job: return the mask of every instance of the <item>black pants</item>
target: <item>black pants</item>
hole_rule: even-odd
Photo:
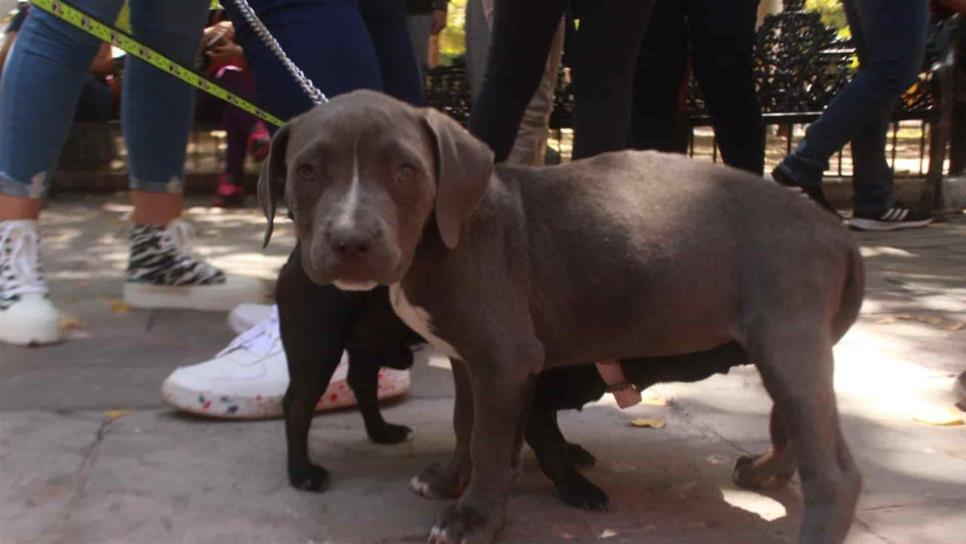
[[[637,60],[633,97],[633,117],[630,143],[633,148],[683,152],[680,132],[690,128],[682,125],[679,104],[690,51],[695,77],[708,105],[720,149],[725,163],[757,174],[762,174],[764,158],[764,126],[754,84],[753,60],[758,0],[658,0],[651,17],[651,23],[642,42]]]
[[[572,58],[576,106],[574,157],[579,158],[626,147],[630,128],[631,91],[635,59],[654,0],[577,0],[577,15],[581,21],[574,42],[566,44]],[[495,0],[493,30],[487,68],[480,95],[470,117],[470,131],[493,149],[497,163],[505,160],[509,154],[525,108],[532,97],[544,70],[553,34],[564,12],[568,0]]]

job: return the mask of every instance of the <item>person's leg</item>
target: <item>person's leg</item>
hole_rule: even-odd
[[[407,15],[407,27],[414,50],[414,56],[420,79],[424,78],[428,69],[428,57],[430,38],[432,28],[433,20],[432,14],[416,14],[414,15]],[[363,10],[363,16],[366,17],[362,2],[359,7]],[[404,3],[396,2],[400,7],[404,7]]]
[[[656,0],[641,0],[630,2],[623,0],[600,0],[579,4],[580,24],[574,49],[574,83],[576,106],[574,158],[588,157],[604,152],[626,148],[630,129],[631,100],[634,72],[634,65],[650,14]]]
[[[131,185],[134,210],[132,215],[131,252],[124,290],[125,300],[136,308],[187,308],[203,310],[227,310],[241,303],[262,300],[266,293],[261,283],[253,278],[228,275],[207,263],[192,250],[193,236],[189,225],[180,220],[186,149],[193,120],[195,92],[190,86],[145,62],[129,57],[125,72],[122,124],[129,156]],[[131,24],[134,35],[178,62],[190,66],[196,55],[209,5],[206,0],[131,0]]]
[[[893,189],[893,172],[886,161],[885,150],[887,135],[891,123],[891,105],[881,116],[871,121],[859,130],[852,141],[854,204],[850,226],[859,230],[895,230],[922,227],[932,222],[931,214],[926,211],[912,208],[894,198]]]
[[[360,88],[382,90],[382,83],[378,59],[364,22],[354,1],[350,0],[334,0],[316,3],[284,2],[269,0],[255,0],[250,3],[289,57],[313,82],[326,96],[331,97]],[[274,54],[260,41],[230,1],[224,6],[236,27],[236,40],[244,49],[246,60],[253,76],[257,101],[274,114],[284,119],[289,119],[312,108],[312,103]]]
[[[760,175],[764,172],[765,129],[754,81],[754,67],[755,27],[759,0],[739,0],[731,2],[722,2],[714,0],[685,0],[690,39],[692,44],[695,75],[708,105],[723,160],[727,164]]]
[[[15,44],[7,60],[0,83],[0,194],[0,221],[10,219],[38,219],[41,196],[55,166],[72,121],[88,66],[99,49],[98,40],[36,7],[30,13],[17,36]],[[76,3],[79,7],[101,18],[114,20],[123,0],[86,0]],[[18,202],[27,198],[34,202]]]
[[[562,54],[564,37],[564,23],[562,18],[553,36],[543,75],[538,84],[537,88],[523,113],[516,137],[506,160],[515,164],[540,165],[544,163],[549,118],[554,107],[554,94]],[[491,29],[493,21],[494,0],[471,0],[467,5],[466,19],[467,61],[467,69],[471,90],[471,101],[475,103],[481,90],[486,64],[487,53],[491,42]]]
[[[242,185],[248,141],[257,119],[252,115],[232,105],[223,104],[220,122],[227,135],[227,147],[225,157],[225,170],[219,177],[214,206],[222,207],[244,206],[245,192]],[[229,66],[221,69],[216,75],[216,82],[234,94],[247,98],[253,96],[254,92],[249,79],[240,68]]]
[[[533,165],[544,165],[549,121],[554,105],[554,98],[564,39],[564,22],[562,17],[551,43],[551,47],[542,77],[532,98],[524,111],[519,129],[507,161],[514,164]]]
[[[630,146],[635,149],[646,149],[664,151],[682,151],[675,148],[681,88],[685,78],[688,61],[688,39],[684,8],[681,0],[659,0],[654,8],[637,56],[633,88]]]
[[[424,102],[423,95],[422,73],[413,50],[415,43],[422,49],[425,59],[430,28],[426,29],[426,44],[411,41],[403,2],[396,0],[358,0],[359,8],[378,58],[384,93],[416,106],[422,106]],[[432,15],[428,23],[432,26]]]
[[[470,116],[469,125],[470,132],[489,145],[494,152],[496,162],[505,161],[511,151],[525,108],[530,101],[544,71],[554,33],[563,14],[566,0],[532,0],[524,3],[513,0],[495,0],[493,28],[489,55],[482,88]]]
[[[887,210],[893,203],[893,173],[886,160],[885,148],[891,113],[887,111],[880,116],[872,120],[858,131],[852,141],[854,206],[854,214],[873,217]]]
[[[223,112],[222,123],[227,135],[226,170],[233,179],[236,184],[240,184],[244,171],[244,164],[247,140],[256,122],[256,118],[241,109],[229,105]],[[253,94],[253,89],[248,83],[248,79],[240,69],[225,68],[221,71],[218,82],[227,89],[234,93],[247,98]]]
[[[42,197],[67,135],[80,94],[82,81],[99,47],[97,40],[35,7],[20,30],[6,63],[0,83],[0,342],[19,344],[41,344],[55,342],[61,338],[58,312],[49,299],[49,292],[40,262],[40,239],[36,226],[40,211]],[[112,21],[120,8],[122,0],[81,0],[76,5],[99,17]]]
[[[913,82],[921,67],[928,12],[926,2],[900,0],[846,0],[847,11],[850,15],[850,27],[858,45],[861,60],[858,72],[830,103],[821,117],[809,126],[806,136],[792,153],[777,168],[776,176],[805,188],[819,188],[830,157],[869,123],[883,115],[898,96]]]
[[[167,213],[146,212],[144,208],[154,207],[155,201],[169,203],[176,199],[156,195],[181,194],[184,181],[184,164],[189,133],[193,122],[195,93],[192,88],[143,61],[129,56],[125,70],[122,110],[122,126],[129,155],[131,186],[132,192],[143,193],[135,202],[134,223],[163,225],[180,215],[180,206],[162,205]],[[132,33],[174,60],[190,66],[197,52],[209,4],[203,0],[172,0],[161,2],[146,0],[130,0]]]
[[[465,18],[466,66],[470,89],[471,102],[475,105],[481,91],[486,68],[491,36],[491,27],[486,17],[484,4],[491,4],[493,0],[467,0]]]
[[[963,20],[963,16],[960,16],[958,34],[958,49],[955,53],[957,72],[952,76],[959,81],[954,86],[954,92],[958,93],[958,98],[954,98],[952,119],[950,126],[950,164],[949,175],[961,176],[966,172],[966,24]]]

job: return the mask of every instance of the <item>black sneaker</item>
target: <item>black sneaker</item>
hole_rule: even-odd
[[[873,216],[855,215],[850,222],[850,226],[854,229],[864,231],[889,231],[924,227],[932,222],[932,217],[927,213],[912,209],[902,203],[897,201],[893,206],[880,214]]]
[[[771,173],[772,178],[778,183],[790,191],[810,199],[821,208],[841,219],[841,217],[835,209],[827,200],[822,190],[821,186],[806,188],[801,186],[777,166]]]

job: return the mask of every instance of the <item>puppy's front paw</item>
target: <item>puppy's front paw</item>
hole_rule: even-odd
[[[461,506],[457,503],[448,508],[441,516],[436,525],[432,529],[427,544],[489,544],[502,527],[502,520],[496,520],[490,519],[479,510],[469,506]]]
[[[576,473],[570,477],[555,481],[558,492],[563,502],[570,506],[591,511],[602,511],[607,509],[608,503],[608,497],[603,490],[579,474],[580,473]]]
[[[462,486],[460,480],[460,473],[458,465],[452,461],[445,464],[433,463],[428,466],[410,480],[409,486],[412,491],[423,497],[433,499],[449,499],[458,498],[462,493]]]
[[[319,465],[309,464],[304,467],[296,469],[289,469],[289,476],[291,485],[297,489],[304,491],[321,492],[327,489],[329,485],[329,473]]]
[[[578,469],[588,468],[594,466],[596,462],[595,456],[578,444],[574,443],[567,443],[565,449],[565,453],[571,464]]]
[[[367,427],[367,433],[371,441],[378,444],[397,444],[406,441],[411,437],[413,433],[412,429],[406,426],[384,423],[384,424],[370,428]]]

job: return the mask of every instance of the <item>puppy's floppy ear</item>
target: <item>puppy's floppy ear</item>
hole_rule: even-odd
[[[444,243],[450,249],[455,248],[459,240],[461,226],[475,211],[486,192],[493,165],[494,155],[487,145],[474,137],[454,120],[436,110],[425,109],[423,118],[435,143],[437,190],[435,212],[437,227]]]
[[[263,163],[257,187],[258,199],[262,210],[268,222],[263,244],[266,248],[272,235],[276,206],[276,200],[283,191],[287,173],[287,167],[285,163],[285,157],[291,123],[288,123],[277,131],[272,140],[269,156]]]

